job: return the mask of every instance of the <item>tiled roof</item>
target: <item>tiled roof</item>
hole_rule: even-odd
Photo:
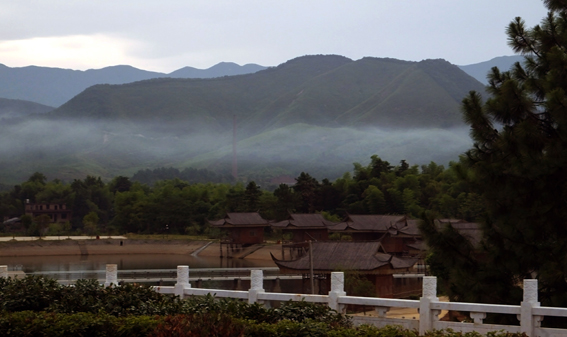
[[[451,226],[456,230],[471,243],[474,247],[478,247],[482,239],[483,232],[479,223],[460,222],[458,223],[451,223]]]
[[[420,220],[408,219],[406,223],[407,223],[407,226],[398,229],[399,232],[408,235],[417,236],[421,235],[421,233],[418,226],[419,224],[422,220]]]
[[[385,232],[392,228],[399,229],[406,226],[406,217],[398,215],[349,215],[345,221],[334,226],[330,229],[340,231],[349,229],[358,231],[362,231]]]
[[[312,242],[313,256],[313,270],[318,271],[350,270],[365,271],[373,271],[379,268],[390,264],[392,268],[408,268],[414,265],[418,260],[414,258],[410,259],[394,257],[391,255],[379,252],[381,243],[376,241],[368,242],[352,242],[339,241],[335,242]],[[310,270],[310,264],[309,253],[295,260],[287,261],[277,260],[272,256],[278,266],[290,269],[301,270]]]
[[[284,228],[288,227],[309,228],[326,228],[329,226],[336,225],[336,223],[327,220],[320,214],[301,214],[293,213],[295,214],[290,214],[288,219],[272,224],[273,227],[279,227]]]
[[[260,226],[262,225],[267,226],[269,225],[268,221],[262,218],[259,213],[255,212],[251,212],[247,213],[229,213],[222,219],[215,221],[209,221],[210,224],[214,226],[224,226],[228,225],[235,226]]]

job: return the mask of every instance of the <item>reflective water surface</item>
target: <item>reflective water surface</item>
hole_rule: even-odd
[[[0,257],[0,265],[8,265],[8,270],[21,270],[27,273],[39,272],[44,271],[50,272],[59,271],[101,271],[105,270],[107,264],[117,264],[118,270],[159,269],[174,269],[179,265],[189,265],[190,268],[210,268],[271,267],[275,266],[271,261],[236,259],[221,259],[217,257],[196,257],[188,255],[160,254],[132,254],[128,255],[118,255],[56,256],[12,257]]]

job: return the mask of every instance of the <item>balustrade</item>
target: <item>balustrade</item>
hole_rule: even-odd
[[[366,317],[363,322],[380,326],[396,324],[406,327],[419,329],[421,336],[430,330],[451,328],[456,331],[466,332],[475,331],[483,333],[501,330],[509,332],[524,332],[528,336],[543,336],[547,337],[560,336],[567,336],[567,329],[542,328],[541,323],[545,316],[567,317],[567,308],[541,307],[538,301],[537,280],[524,280],[524,297],[520,305],[506,305],[484,304],[453,302],[441,302],[437,296],[437,277],[427,276],[423,277],[423,290],[421,300],[411,300],[348,296],[344,290],[344,272],[331,272],[331,290],[328,295],[315,295],[266,292],[263,285],[264,276],[262,270],[251,270],[251,288],[247,291],[192,288],[189,279],[189,266],[177,266],[177,283],[173,286],[158,286],[153,288],[158,292],[165,294],[172,294],[182,297],[212,294],[218,297],[226,297],[246,300],[250,303],[263,303],[267,301],[303,301],[326,304],[332,309],[344,313],[346,305],[357,305],[374,307],[377,315],[373,317]],[[484,323],[487,313],[518,315],[519,325],[497,325]],[[473,322],[445,322],[439,321],[439,315],[442,310],[468,312]],[[388,318],[387,313],[392,308],[419,308],[419,320],[399,318]],[[109,263],[106,267],[106,277],[105,286],[116,286],[118,282],[118,274],[117,265]],[[0,277],[8,277],[8,267],[4,265],[0,267]],[[354,322],[362,323],[355,317]]]

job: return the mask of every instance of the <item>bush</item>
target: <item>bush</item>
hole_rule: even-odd
[[[26,311],[43,311],[59,313],[75,313],[79,312],[94,313],[103,312],[115,316],[142,315],[167,315],[181,313],[182,303],[179,297],[163,295],[154,291],[151,287],[132,284],[127,284],[120,286],[104,287],[95,280],[78,280],[74,286],[65,286],[58,284],[55,280],[39,276],[29,275],[22,279],[9,278],[0,280],[0,310],[9,312]]]
[[[26,311],[24,310],[40,311],[45,309],[60,298],[60,294],[62,286],[55,280],[39,276],[29,275],[22,279],[10,278],[0,278],[0,311]]]
[[[285,302],[278,308],[266,308],[259,303],[249,304],[239,300],[223,298],[224,299],[217,299],[211,295],[199,297],[190,297],[183,301],[182,313],[193,314],[198,313],[202,314],[207,313],[225,313],[237,318],[247,320],[253,320],[259,323],[275,323],[282,320],[286,320],[300,322],[307,320],[315,322],[321,322],[335,326],[341,326],[348,327],[352,325],[350,318],[335,311],[324,305],[305,302]]]
[[[181,300],[176,296],[163,295],[146,286],[131,284],[113,287],[103,287],[95,280],[80,280],[73,286],[61,286],[54,280],[36,276],[27,276],[22,279],[0,278],[0,336],[122,336],[150,336],[155,337],[180,336],[323,336],[338,337],[345,336],[364,337],[368,336],[389,337],[418,337],[416,332],[397,327],[378,328],[370,326],[353,327],[349,317],[336,312],[325,305],[302,302],[285,302],[278,309],[266,308],[257,303],[251,304],[235,299],[217,299],[213,296],[193,297]],[[424,337],[480,337],[479,333],[461,333],[448,330],[428,332]],[[500,332],[487,334],[488,337],[521,337],[526,335]]]
[[[245,326],[244,322],[233,317],[225,313],[209,313],[207,314],[196,314],[184,315],[166,316],[163,320],[150,335],[152,337],[179,337],[210,336],[237,337],[244,336]]]
[[[0,336],[18,336],[24,337],[29,336],[64,337],[73,336],[96,337],[100,336],[109,337],[128,337],[147,336],[156,329],[159,323],[157,319],[145,316],[132,316],[123,318],[119,318],[103,313],[86,313],[62,314],[43,312],[21,311],[23,312],[7,313],[5,312],[0,315]]]

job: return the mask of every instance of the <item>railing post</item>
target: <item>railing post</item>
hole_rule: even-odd
[[[251,288],[249,289],[248,296],[248,303],[251,304],[256,302],[263,303],[260,301],[258,301],[258,294],[260,293],[264,293],[265,291],[263,287],[263,271],[261,270],[251,270]]]
[[[192,288],[189,282],[189,266],[185,265],[180,265],[182,266],[177,266],[177,281],[175,285],[174,290],[175,295],[176,295],[183,299],[184,297],[184,290],[188,288]]]
[[[342,314],[344,310],[344,305],[340,305],[338,301],[338,296],[346,296],[346,292],[344,290],[344,272],[331,272],[331,290],[328,296],[328,304],[330,308]]]
[[[8,266],[6,265],[0,265],[0,278],[8,278]]]
[[[108,287],[112,285],[118,286],[117,275],[117,264],[106,264],[106,276],[105,287]]]
[[[431,310],[431,302],[439,300],[437,296],[437,278],[433,276],[423,276],[423,293],[420,302],[419,315],[420,313],[419,330],[419,335],[425,335],[427,331],[431,331],[433,329],[433,325],[434,321],[438,319],[439,311],[435,310]]]
[[[538,284],[537,279],[525,279],[523,284],[524,286],[523,300],[521,303],[520,326],[521,328],[520,332],[524,333],[528,336],[535,336],[534,328],[539,327],[541,321],[543,317],[539,316],[534,316],[532,313],[533,308],[541,306],[539,301],[538,303]]]

